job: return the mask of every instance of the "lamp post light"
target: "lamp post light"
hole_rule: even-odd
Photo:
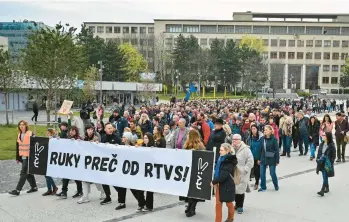
[[[102,82],[103,70],[103,66],[102,61],[98,61],[99,66],[99,70],[97,71],[99,71],[100,87],[99,99],[99,103],[101,104],[103,103],[102,98]]]

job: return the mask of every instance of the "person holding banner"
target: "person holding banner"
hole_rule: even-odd
[[[45,176],[47,186],[48,190],[43,194],[41,195],[44,196],[55,195],[58,190],[58,187],[56,186],[54,181],[52,177],[48,176]],[[55,129],[49,128],[48,127],[46,134],[49,138],[55,138],[57,137]]]
[[[163,135],[163,129],[159,126],[155,126],[153,132],[154,134],[154,138],[155,146],[159,148],[166,148],[166,141]]]
[[[105,130],[106,134],[102,137],[102,143],[111,144],[121,144],[121,140],[119,134],[114,132],[114,130],[112,124],[108,122],[108,123],[105,124]],[[118,201],[119,205],[114,210],[118,210],[126,208],[125,199],[126,201],[126,188],[118,187],[114,186],[114,188],[118,193]],[[111,193],[109,185],[105,185],[103,184],[102,186],[105,193],[105,197],[103,201],[99,203],[102,205],[110,204],[112,202],[111,197]]]
[[[190,130],[188,134],[188,136],[184,144],[184,149],[189,150],[205,150],[205,147],[203,143],[200,135],[198,131],[196,130]],[[187,217],[191,217],[195,215],[196,215],[196,206],[199,201],[201,201],[201,200],[193,198],[187,198],[188,203],[187,207],[185,211]]]
[[[18,130],[19,132],[17,137],[16,148],[16,161],[17,163],[21,162],[22,166],[21,173],[20,171],[20,176],[16,189],[8,193],[15,196],[18,196],[24,185],[26,180],[28,181],[31,187],[32,188],[26,192],[29,193],[37,192],[38,190],[36,182],[34,175],[28,173],[28,162],[30,146],[30,138],[33,134],[32,135],[32,131],[29,130],[29,126],[27,122],[23,120],[21,120],[18,124]]]
[[[214,178],[210,186],[215,186],[216,194],[216,203],[215,222],[222,222],[222,203],[225,202],[228,209],[228,217],[224,222],[232,222],[234,219],[234,206],[233,202],[235,201],[235,186],[234,179],[232,173],[234,176],[234,170],[237,165],[237,159],[234,150],[231,145],[227,143],[223,143],[219,150],[219,157],[215,169],[214,174]]]
[[[96,135],[95,129],[93,125],[87,125],[85,128],[85,136],[84,141],[96,142],[96,143],[100,142],[100,138]],[[90,202],[89,195],[90,191],[91,183],[87,182],[82,182],[83,190],[85,191],[83,195],[78,201],[77,203],[80,204],[86,203]],[[105,194],[101,184],[95,184],[98,191],[100,191],[100,198],[102,201],[105,197]]]

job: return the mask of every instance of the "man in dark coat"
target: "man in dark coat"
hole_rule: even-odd
[[[34,118],[36,123],[37,121],[37,119],[39,110],[38,105],[36,101],[34,101],[33,106],[33,112],[34,114],[32,118],[31,119],[33,122],[34,120]]]
[[[223,120],[221,119],[216,119],[214,126],[215,127],[213,131],[212,132],[207,145],[206,150],[213,151],[215,146],[216,148],[216,160],[214,161],[217,161],[219,157],[219,152],[221,144],[225,142],[226,134],[222,127],[223,125]]]

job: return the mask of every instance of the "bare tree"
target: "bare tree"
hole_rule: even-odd
[[[171,53],[173,45],[173,37],[167,38],[166,39],[164,33],[161,33],[160,35],[155,38],[154,47],[155,70],[156,71],[158,76],[157,77],[160,82],[168,84],[171,82],[172,60]]]
[[[269,86],[273,91],[273,98],[275,98],[276,90],[278,89],[282,89],[284,78],[284,69],[285,65],[281,62],[276,62],[274,63],[270,63],[270,71],[269,82]]]

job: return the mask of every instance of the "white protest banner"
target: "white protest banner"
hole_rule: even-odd
[[[210,183],[212,178],[214,156],[213,152],[207,151],[198,151],[152,148],[105,144],[98,144],[90,142],[62,139],[51,139],[39,137],[32,137],[31,142],[29,162],[29,173],[34,174],[45,175],[58,178],[64,178],[97,183],[121,187],[189,197],[209,200],[211,195]]]
[[[62,105],[58,112],[59,114],[68,115],[72,106],[73,102],[74,101],[64,100]]]

